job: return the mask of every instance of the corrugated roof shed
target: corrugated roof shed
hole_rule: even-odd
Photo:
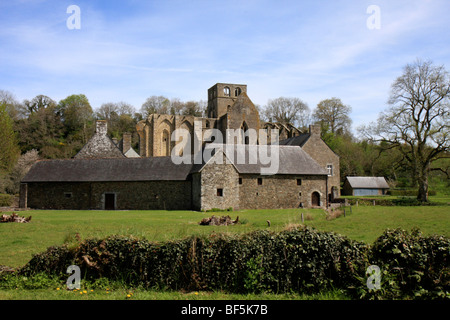
[[[384,177],[367,177],[355,176],[353,177],[348,177],[346,178],[350,185],[353,189],[357,188],[366,189],[384,189],[389,188],[389,186],[386,181]]]

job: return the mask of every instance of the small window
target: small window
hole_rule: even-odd
[[[238,181],[239,181],[239,185],[242,185],[242,178],[239,178]]]
[[[258,185],[262,185],[262,178],[258,178],[257,181]]]
[[[230,96],[230,88],[228,87],[224,87],[224,95],[226,96]]]
[[[328,176],[333,176],[333,166],[331,165],[327,165]]]
[[[301,192],[299,192],[299,197],[301,197]]]
[[[302,185],[302,180],[301,179],[297,179],[297,184],[298,186]]]
[[[241,90],[238,86],[235,90],[235,96],[239,96],[241,94]]]
[[[70,192],[65,192],[64,194],[65,198],[68,198],[66,199],[72,198],[72,193]]]
[[[217,191],[217,196],[222,197],[223,195],[223,189],[222,188],[218,188]]]

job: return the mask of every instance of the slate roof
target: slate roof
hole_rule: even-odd
[[[33,165],[27,175],[23,178],[22,182],[73,182],[138,181],[177,180],[186,180],[190,172],[192,165],[184,164],[177,165],[173,163],[170,157],[154,157],[150,158],[113,158],[89,159],[42,160]]]
[[[303,133],[303,134],[282,140],[280,140],[278,144],[281,145],[298,146],[302,147],[306,142],[309,139],[310,135],[309,133]]]
[[[107,182],[131,181],[186,180],[191,173],[200,172],[207,163],[195,164],[192,160],[190,164],[175,164],[170,157],[150,157],[148,158],[117,158],[44,160],[36,162],[27,174],[21,181],[25,183],[30,182]],[[262,146],[234,145],[229,151],[221,145],[210,144],[208,148],[219,147],[233,164],[240,174],[262,174],[265,167],[267,170],[271,165],[271,161],[277,161],[276,165],[271,167],[276,170],[273,174],[312,175],[327,175],[326,171],[304,151],[300,148],[291,146]],[[277,152],[279,156],[270,157],[271,153],[261,153],[268,158],[260,158],[260,147],[266,147],[273,152]]]
[[[310,175],[327,175],[327,171],[323,168],[303,150],[297,146],[259,145],[233,145],[229,146],[210,144],[206,148],[218,148],[223,151],[229,160],[236,168],[239,173],[244,174],[261,174],[263,168],[268,169],[271,165],[269,161],[278,161],[275,174]],[[197,165],[192,171],[199,172],[207,163],[201,165]],[[261,157],[260,154],[265,155],[266,158]],[[272,158],[270,152],[274,152]],[[262,148],[269,148],[267,149],[260,149]]]
[[[351,187],[355,189],[355,188],[360,189],[388,189],[389,187],[384,177],[367,177],[355,176],[353,177],[348,177],[346,178]]]

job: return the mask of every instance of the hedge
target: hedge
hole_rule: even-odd
[[[87,239],[74,248],[63,246],[49,248],[46,252],[36,255],[21,269],[20,273],[29,275],[41,272],[64,275],[68,266],[72,264],[78,265],[87,279],[94,279],[100,277],[123,281],[131,285],[139,285],[150,288],[181,290],[223,290],[231,292],[275,292],[306,291],[311,292],[333,287],[345,287],[349,285],[357,285],[355,275],[363,271],[366,265],[367,249],[365,244],[353,241],[337,234],[322,232],[307,227],[275,233],[263,230],[241,235],[230,235],[214,234],[203,237],[194,237],[163,243],[154,243],[133,238],[114,236],[103,239]]]
[[[44,272],[67,279],[66,268],[72,264],[78,265],[84,278],[94,280],[101,277],[121,281],[127,285],[158,289],[183,290],[220,290],[236,293],[265,292],[280,293],[299,292],[312,293],[330,289],[342,289],[355,298],[387,299],[408,298],[450,298],[450,239],[440,236],[423,237],[419,231],[387,230],[370,246],[334,233],[317,231],[307,226],[276,233],[265,230],[261,230],[242,235],[216,234],[200,237],[195,236],[180,240],[158,243],[129,237],[113,236],[103,239],[87,239],[70,248],[66,245],[50,248],[45,252],[36,255],[18,272],[23,275],[31,275]],[[367,290],[365,271],[373,263],[382,269],[382,290]]]

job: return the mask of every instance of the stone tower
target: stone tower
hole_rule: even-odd
[[[207,118],[219,118],[226,114],[228,107],[232,106],[237,99],[237,98],[242,92],[247,93],[247,85],[240,84],[217,83],[208,90]]]

